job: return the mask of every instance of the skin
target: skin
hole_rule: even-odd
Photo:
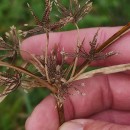
[[[122,130],[129,130],[130,128],[130,81],[129,72],[124,72],[110,75],[100,75],[87,79],[74,82],[72,86],[76,86],[80,90],[86,93],[85,97],[80,94],[71,95],[66,99],[64,104],[65,112],[65,116],[67,123],[64,123],[59,129],[58,116],[57,111],[55,107],[55,100],[53,96],[49,96],[47,97],[37,105],[30,116],[27,120],[25,126],[26,130],[74,130],[72,129],[79,130],[117,130],[115,129]],[[130,56],[130,36],[129,38],[130,33],[127,33],[117,41],[111,46],[105,50],[105,52],[114,51],[118,52],[119,54],[111,57],[107,59],[100,61],[96,61],[96,63],[92,63],[92,65],[97,66],[107,66],[125,63],[129,63],[130,59],[129,54]],[[69,31],[67,32],[51,33],[50,36],[49,51],[56,43],[60,48],[60,49],[64,47],[65,52],[74,53],[74,49],[76,45],[76,41],[77,31]],[[41,55],[43,51],[45,46],[46,36],[43,34],[28,38],[23,41],[21,46],[21,50],[23,50],[22,55],[24,59],[29,60],[29,56],[26,52],[32,53],[34,54]],[[122,27],[115,27],[111,28],[107,27],[105,28],[100,28],[97,39],[98,43],[99,46]],[[89,50],[89,42],[92,41],[93,37],[97,30],[97,28],[91,28],[85,29],[80,30],[80,41],[85,37],[85,47],[86,51]],[[68,59],[67,62],[70,63],[72,59]],[[76,93],[73,89],[71,93]],[[82,61],[80,59],[79,65]],[[77,118],[79,120],[73,120]],[[81,84],[84,83],[84,86]],[[59,59],[60,62],[60,56]]]

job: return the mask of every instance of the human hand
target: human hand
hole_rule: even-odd
[[[25,126],[27,130],[58,130],[56,129],[63,130],[121,130],[130,130],[130,86],[129,73],[122,72],[117,74],[107,75],[99,75],[86,80],[76,81],[73,85],[84,83],[86,85],[85,88],[86,96],[78,95],[70,95],[65,101],[64,107],[65,109],[65,117],[68,122],[63,124],[60,128],[59,127],[58,119],[58,115],[57,111],[55,107],[55,100],[51,95],[46,98],[38,105],[36,107],[31,115],[28,119]],[[93,64],[97,66],[106,66],[125,63],[130,63],[130,45],[129,41],[130,41],[129,33],[128,33],[106,50],[107,52],[112,51],[119,52],[120,54],[116,56],[111,57],[102,61],[99,61]],[[59,44],[61,48],[64,47],[65,51],[73,53],[76,42],[77,31],[68,31],[70,32],[52,33],[50,35],[50,48],[53,48],[54,44]],[[24,50],[30,53],[41,55],[45,44],[44,43],[46,36],[44,35],[39,35],[37,36],[31,37],[23,41],[21,48],[21,50]],[[98,43],[101,44],[116,32],[119,30],[119,26],[115,28],[101,28],[98,35]],[[92,40],[94,35],[98,28],[84,29],[80,30],[80,37],[82,40],[85,36],[85,49],[88,50],[89,46],[89,42]],[[29,57],[27,55],[23,54],[24,59],[28,59]],[[79,89],[82,86],[78,86]]]

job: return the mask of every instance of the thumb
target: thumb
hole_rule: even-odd
[[[113,123],[100,121],[88,119],[76,119],[78,120],[73,120],[65,123],[58,129],[61,130],[130,130],[130,126],[124,125],[115,124]]]

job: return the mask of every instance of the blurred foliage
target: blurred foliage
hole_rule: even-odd
[[[47,90],[39,89],[36,89],[32,90],[27,94],[24,93],[23,90],[17,90],[17,92],[10,94],[5,100],[5,101],[0,104],[0,116],[1,114],[0,123],[0,130],[24,130],[24,126],[26,118],[27,118],[37,104],[49,93]],[[90,14],[88,14],[88,16],[84,18],[84,20],[79,23],[80,28],[90,27],[103,26],[116,26],[123,25],[127,24],[130,20],[130,10],[129,6],[130,4],[130,0],[121,0],[123,1],[117,0],[93,0],[94,5],[92,10]],[[33,0],[0,0],[0,34],[2,34],[6,31],[8,30],[11,25],[15,25],[20,28],[23,24],[28,23],[32,25],[33,25],[33,19],[28,10],[26,2],[27,3],[28,1],[38,16],[40,17],[42,16],[42,12],[44,8],[43,0],[37,0],[39,1]],[[57,12],[54,7],[52,14],[51,13],[53,21],[57,20],[58,19],[54,16]],[[69,25],[62,30],[70,30],[75,28],[71,25]],[[67,5],[68,3],[64,0],[62,1]]]

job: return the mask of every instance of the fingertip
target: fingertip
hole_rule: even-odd
[[[77,120],[72,120],[63,124],[59,129],[60,130],[86,130],[88,129],[84,129],[86,124],[90,124],[93,123],[93,120],[89,119],[75,119]]]
[[[30,117],[28,117],[25,123],[25,130],[32,130],[31,127],[31,122],[30,124],[31,120],[30,122]]]
[[[31,115],[27,120],[25,126],[26,130],[50,130],[54,129],[52,130],[57,130],[57,129],[59,125],[58,115],[56,107],[55,99],[51,96],[49,96],[45,99],[42,102],[36,106]]]
[[[117,124],[112,123],[108,122],[100,121],[96,120],[84,119],[76,119],[78,120],[73,120],[65,123],[58,129],[61,130],[110,130],[108,129],[115,130],[129,130],[130,128],[130,126]]]

